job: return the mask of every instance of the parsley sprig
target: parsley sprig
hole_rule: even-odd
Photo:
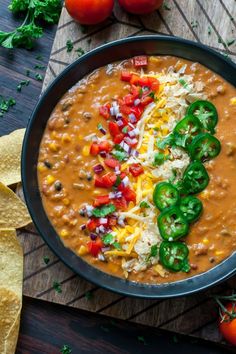
[[[35,40],[43,36],[43,28],[38,24],[38,20],[43,20],[49,24],[53,24],[57,23],[60,15],[61,7],[61,0],[12,0],[9,6],[9,10],[13,12],[14,14],[23,12],[26,14],[23,22],[21,25],[11,32],[0,31],[0,45],[6,48],[11,49],[15,47],[23,47],[30,50],[33,46]]]

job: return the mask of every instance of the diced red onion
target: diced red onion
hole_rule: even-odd
[[[80,230],[85,230],[86,228],[86,224],[83,224],[80,226]]]
[[[104,226],[102,225],[100,225],[99,228],[99,232],[101,233],[105,233],[106,230]]]
[[[99,130],[103,135],[106,135],[106,130],[102,127],[100,127]]]
[[[132,156],[137,157],[139,156],[139,152],[137,150],[133,149],[132,148],[131,154]]]
[[[122,117],[123,117],[121,113],[119,112],[116,116],[117,121],[118,120],[122,119]]]
[[[104,167],[100,164],[96,165],[93,167],[94,172],[97,174],[99,174],[104,171]]]
[[[128,116],[130,120],[131,123],[135,123],[136,121],[136,117],[134,113],[130,113],[132,114],[128,114],[130,115]]]
[[[96,227],[96,232],[98,235],[99,231],[99,227]]]
[[[119,220],[117,221],[119,225],[124,227],[125,226],[124,219],[125,221],[125,217],[121,216],[117,219]]]
[[[114,199],[123,197],[122,196],[122,192],[120,191],[116,191],[118,192],[110,192],[109,195],[109,199]]]
[[[90,236],[91,240],[96,240],[97,236],[98,235],[94,233],[90,233]]]
[[[125,187],[129,185],[129,179],[126,175],[123,180],[122,181],[122,182]]]
[[[129,137],[131,137],[131,138],[135,136],[136,135],[134,130],[128,132]]]
[[[105,151],[102,151],[101,150],[100,155],[102,158],[106,158],[107,154]]]
[[[129,121],[128,125],[133,129],[135,129],[135,126],[131,123]]]
[[[121,147],[123,148],[125,152],[129,153],[130,148],[128,144],[126,144],[123,140],[120,144]]]
[[[86,205],[85,209],[86,208],[87,215],[90,217],[92,214],[93,208],[94,210],[93,206],[89,205]]]
[[[141,102],[141,100],[139,99],[135,99],[134,104],[134,106],[138,106]]]
[[[123,126],[123,121],[122,120],[118,120],[117,123],[118,126]]]
[[[115,115],[114,111],[114,107],[111,107],[110,109],[110,113],[113,117]]]
[[[110,249],[110,247],[104,247],[101,249],[103,253],[104,252],[111,250]]]
[[[105,261],[106,260],[103,254],[99,253],[98,255],[98,259],[101,261]]]
[[[107,218],[100,218],[99,221],[100,224],[103,225],[107,224],[108,220]]]

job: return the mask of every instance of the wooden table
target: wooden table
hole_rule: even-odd
[[[59,353],[61,347],[65,344],[70,345],[73,350],[73,354],[88,353],[156,353],[158,348],[162,348],[161,354],[176,353],[212,353],[216,354],[231,351],[228,347],[217,346],[205,341],[197,341],[187,337],[174,335],[169,332],[116,320],[73,309],[25,297],[24,302],[20,335],[17,353],[40,354],[44,353],[49,354]],[[42,82],[36,80],[33,75],[35,65],[39,63],[37,59],[38,54],[42,56],[41,64],[45,65],[45,69],[39,73],[44,74],[49,57],[56,27],[46,29],[44,37],[38,43],[34,50],[30,52],[19,48],[13,52],[0,48],[0,95],[16,98],[16,104],[0,121],[0,135],[6,134],[17,128],[25,127],[41,91]],[[8,31],[17,23],[6,8],[10,1],[0,0],[1,13],[0,18],[0,29]],[[20,81],[30,79],[30,85],[22,89],[21,93],[17,92],[16,88]],[[29,79],[26,75],[26,70],[31,70],[32,74]]]

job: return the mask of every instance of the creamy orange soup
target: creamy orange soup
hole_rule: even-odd
[[[105,272],[134,281],[150,283],[172,282],[201,273],[213,267],[234,252],[236,248],[236,190],[235,186],[236,170],[236,89],[222,78],[200,64],[177,58],[176,57],[148,57],[135,64],[133,59],[115,63],[99,69],[89,75],[67,92],[54,109],[46,127],[41,143],[38,161],[38,179],[44,207],[50,221],[65,245],[89,263]],[[186,259],[189,266],[187,270],[174,271],[164,265],[160,258],[160,246],[163,241],[156,220],[161,212],[153,202],[153,190],[158,183],[167,181],[177,187],[191,159],[186,148],[166,146],[160,150],[157,143],[163,140],[172,133],[175,126],[185,116],[189,106],[197,100],[209,101],[217,108],[218,116],[215,137],[221,142],[221,151],[217,157],[203,163],[209,175],[209,185],[195,196],[202,201],[203,211],[196,222],[189,223],[188,234],[175,240],[172,236],[166,241],[186,244],[189,254]],[[110,211],[103,208],[113,206]],[[99,209],[98,215],[93,211]]]

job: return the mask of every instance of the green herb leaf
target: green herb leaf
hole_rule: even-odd
[[[66,45],[67,49],[67,53],[71,52],[73,50],[74,46],[71,40],[67,40]]]
[[[62,345],[64,346],[60,349],[60,353],[63,354],[71,354],[72,353],[72,349],[67,345]]]
[[[91,291],[87,291],[85,294],[85,298],[88,300],[91,300],[93,297],[93,293]]]
[[[168,155],[164,155],[166,154],[159,152],[154,155],[154,160],[153,165],[155,166],[159,166],[163,164],[168,158]]]
[[[105,245],[109,245],[113,243],[114,241],[114,236],[110,233],[107,234],[102,237],[102,240]]]
[[[112,244],[117,250],[122,250],[122,248],[120,244],[121,243],[115,242]]]
[[[60,294],[61,292],[62,294],[61,284],[59,282],[55,281],[53,283],[53,287],[56,292]]]
[[[20,82],[17,86],[17,91],[20,92],[21,92],[22,87],[27,86],[29,85],[30,81],[28,80],[24,80]]]
[[[128,127],[126,126],[122,129],[122,133],[127,134],[128,130]]]
[[[208,35],[211,35],[212,31],[211,27],[209,25],[208,27]]]
[[[150,206],[146,201],[142,201],[140,204],[140,207],[143,208],[150,208]]]
[[[144,343],[142,344],[147,345],[147,343],[144,337],[142,336],[138,336],[137,338],[139,342]]]
[[[114,185],[116,187],[118,187],[120,185],[121,181],[121,178],[118,174],[116,180],[116,181]]]
[[[3,117],[4,113],[8,112],[10,108],[11,107],[15,105],[16,103],[16,101],[12,98],[7,99],[2,96],[0,96],[0,117]]]
[[[127,153],[124,150],[120,145],[116,144],[113,149],[112,154],[117,160],[122,161],[126,160],[128,157]]]
[[[151,247],[151,248],[149,256],[147,258],[146,262],[149,262],[151,257],[156,257],[158,254],[158,250],[159,248],[157,244],[152,246]]]
[[[36,80],[39,81],[43,81],[43,76],[41,74],[37,73],[35,75]]]
[[[234,44],[236,40],[234,39],[230,39],[232,40],[227,40],[226,43],[228,47]]]
[[[77,52],[79,57],[83,55],[84,53],[85,55],[85,51],[81,48],[79,48],[74,51]]]
[[[109,205],[105,205],[100,208],[97,208],[93,209],[92,214],[94,216],[100,218],[100,217],[104,217],[116,211],[116,209],[114,205],[112,204],[107,204]]]
[[[41,64],[37,64],[34,66],[34,69],[38,70],[37,69],[41,70],[45,69],[45,66]]]
[[[48,256],[44,256],[43,259],[44,263],[47,265],[50,261],[50,260]]]
[[[166,3],[165,2],[163,6],[165,10],[170,11],[171,11],[171,10],[170,6]]]
[[[166,148],[166,146],[173,146],[175,143],[174,135],[173,134],[169,134],[168,136],[163,139],[158,138],[155,143],[158,148],[162,150]]]
[[[180,79],[178,80],[181,85],[185,88],[186,88],[187,90],[188,86],[187,82],[183,79]]]

